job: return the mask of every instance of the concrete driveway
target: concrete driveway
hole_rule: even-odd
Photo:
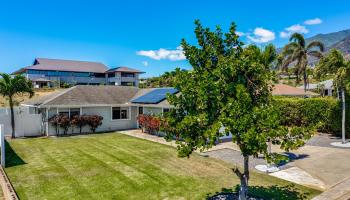
[[[318,134],[309,140],[305,146],[295,151],[290,152],[289,155],[292,161],[280,167],[281,172],[271,173],[270,175],[300,184],[322,190],[327,190],[340,183],[345,180],[350,178],[350,149],[333,147],[329,144],[334,141],[338,141],[341,139],[325,134]],[[236,145],[231,142],[223,142],[214,147],[203,154],[227,161],[238,165],[242,165],[243,158],[240,154],[239,149]],[[260,158],[256,159],[250,158],[250,166],[254,166],[257,164],[261,164],[265,162],[264,160]],[[272,146],[272,152],[284,152],[276,146]]]
[[[318,134],[313,137],[305,146],[295,151],[291,152],[292,161],[281,167],[281,171],[269,174],[277,177],[300,184],[313,187],[322,190],[333,190],[340,186],[343,194],[346,196],[350,193],[350,149],[338,148],[328,145],[332,142],[341,140],[338,138],[334,138],[331,136],[323,134]],[[238,147],[231,142],[223,142],[202,153],[203,155],[210,156],[230,162],[234,164],[241,165],[243,160]],[[172,146],[176,146],[175,142],[166,142],[163,138],[143,133],[139,130],[131,130],[127,131],[122,131],[121,133],[136,137],[137,137]],[[266,162],[262,158],[252,159],[250,161],[252,166]],[[272,152],[284,152],[276,146],[272,146]],[[334,199],[327,196],[325,199]],[[329,193],[334,194],[334,192]]]
[[[294,152],[300,154],[304,154],[309,155],[303,159],[295,160],[293,164],[294,165],[307,172],[315,178],[320,180],[325,183],[327,189],[338,183],[350,177],[350,149],[343,149],[328,147],[311,146],[307,145]]]

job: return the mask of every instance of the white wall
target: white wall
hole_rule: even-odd
[[[111,108],[112,107],[95,107],[83,108],[82,111],[83,114],[94,115],[99,115],[103,117],[103,121],[101,126],[97,128],[96,132],[97,131],[108,131],[121,130],[137,128],[136,113],[137,115],[137,108],[138,107],[135,106],[131,107],[126,107],[129,108],[129,119],[112,120],[111,115],[112,117]]]
[[[15,118],[15,129],[16,137],[38,136],[42,135],[42,118],[41,114],[30,114],[29,111],[29,107],[23,106],[19,106],[21,107],[16,107],[14,108]],[[12,131],[11,124],[11,120],[10,109],[8,108],[1,108],[0,115],[0,124],[4,124],[5,134],[7,136],[11,136]]]
[[[99,115],[103,117],[102,125],[97,128],[95,132],[114,131],[119,130],[132,129],[137,128],[137,119],[136,121],[137,107],[135,106],[131,107],[127,107],[129,110],[129,119],[112,120],[111,117],[112,115],[110,106],[107,106],[103,107],[83,107],[81,110],[81,114],[92,115]],[[56,127],[55,127],[50,124],[49,127],[49,135],[56,135]],[[54,108],[50,108],[49,111],[49,118],[56,114],[58,109]],[[79,133],[79,131],[76,127],[73,131],[71,126],[68,131],[68,134],[75,133]],[[82,130],[83,133],[90,133],[91,131],[89,127],[85,126]],[[61,129],[60,128],[59,134],[63,134],[63,130]]]

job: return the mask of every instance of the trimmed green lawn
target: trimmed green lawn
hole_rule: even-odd
[[[230,164],[215,159],[193,154],[190,159],[177,157],[176,149],[168,146],[115,133],[53,138],[11,139],[7,147],[6,171],[20,199],[122,199],[203,199],[207,196],[228,189],[232,189],[238,184],[238,180],[232,172]],[[304,196],[308,199],[316,195],[319,191],[296,185],[261,173],[252,173],[250,182],[252,192],[278,199],[299,199]]]

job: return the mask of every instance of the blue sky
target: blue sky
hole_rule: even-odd
[[[182,37],[194,44],[193,23],[195,19],[200,19],[204,25],[213,28],[219,24],[225,31],[233,20],[236,24],[244,42],[264,45],[271,42],[278,46],[285,44],[289,34],[295,31],[303,33],[308,37],[320,33],[332,32],[350,28],[350,1],[346,0],[320,1],[304,1],[300,0],[288,1],[240,1],[224,0],[208,1],[203,0],[151,1],[111,1],[99,0],[94,1],[84,0],[76,1],[72,0],[48,1],[17,1],[2,1],[0,8],[0,71],[9,73],[21,67],[31,65],[35,57],[70,59],[102,62],[110,67],[121,66],[127,66],[145,71],[145,77],[155,76],[178,67],[189,69],[189,65],[183,58],[182,50],[178,48]]]

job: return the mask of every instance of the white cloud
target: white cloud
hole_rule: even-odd
[[[147,61],[142,61],[142,64],[147,67],[149,64]]]
[[[249,35],[247,35],[248,39],[256,43],[265,43],[271,41],[275,39],[275,33],[269,30],[262,28],[259,27],[254,29],[253,36]]]
[[[304,21],[304,24],[308,25],[312,25],[321,24],[322,22],[323,21],[319,18],[313,18],[315,19],[311,19]]]
[[[288,38],[290,36],[294,33],[298,33],[305,34],[309,32],[309,31],[306,27],[299,24],[295,24],[297,25],[293,25],[289,27],[285,28],[285,31],[280,32],[280,37],[283,38]]]
[[[162,48],[161,48],[158,50],[141,50],[136,52],[137,55],[145,56],[156,60],[160,60],[165,59],[173,61],[185,60],[186,58],[184,54],[181,45],[174,50],[170,50]]]
[[[238,31],[234,32],[239,36],[240,36],[240,37],[245,35],[245,33]]]

